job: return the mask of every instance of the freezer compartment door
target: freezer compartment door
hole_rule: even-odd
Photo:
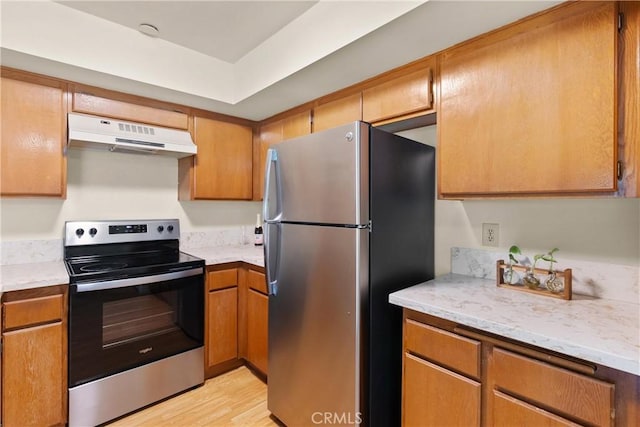
[[[361,121],[347,125],[283,142],[270,148],[266,165],[264,215],[265,221],[274,220],[326,224],[367,224],[369,219],[368,179],[369,175],[369,125]]]
[[[364,410],[360,405],[361,381],[361,323],[361,309],[366,306],[368,280],[367,275],[368,231],[359,229],[339,227],[327,227],[293,224],[281,224],[280,234],[279,267],[277,273],[277,292],[269,296],[269,358],[268,409],[288,426],[311,425],[328,422],[329,416],[333,424],[360,424]]]

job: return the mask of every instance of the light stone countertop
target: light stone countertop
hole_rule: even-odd
[[[634,374],[640,376],[640,305],[636,304],[574,295],[574,299],[569,301],[497,287],[495,281],[456,274],[449,274],[390,294],[389,301],[394,304],[484,331]]]
[[[63,261],[5,265],[0,265],[0,295],[4,292],[65,284],[69,284],[69,277]],[[240,261],[262,267],[264,266],[263,253],[263,248],[250,245],[239,245],[237,246],[225,246],[198,248],[189,248],[182,251],[197,257],[205,259],[205,264],[210,265]]]
[[[0,294],[4,292],[65,284],[69,284],[69,277],[63,261],[54,261],[52,262],[46,262],[23,264],[4,265],[0,266]]]
[[[264,267],[264,259],[263,246],[245,245],[238,245],[236,246],[223,246],[196,248],[187,248],[181,249],[182,251],[205,260],[205,265],[212,265],[240,261],[257,266]]]

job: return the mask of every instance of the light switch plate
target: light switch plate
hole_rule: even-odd
[[[499,247],[499,224],[493,223],[482,223],[482,245],[486,246]]]

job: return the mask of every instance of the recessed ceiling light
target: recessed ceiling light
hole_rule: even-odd
[[[153,37],[157,37],[159,35],[159,31],[157,27],[153,25],[144,23],[139,25],[138,30],[142,33],[149,36]]]

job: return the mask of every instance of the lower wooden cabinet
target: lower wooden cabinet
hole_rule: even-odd
[[[2,426],[39,426],[64,425],[67,420],[67,333],[66,310],[66,287],[57,286],[24,291],[7,292],[3,295],[2,356]]]
[[[477,332],[443,319],[404,309],[404,343],[402,417],[404,426],[524,426],[640,426],[640,377],[521,343]]]
[[[466,427],[480,426],[481,390],[481,384],[447,369],[409,354],[405,353],[404,361],[403,406],[403,425],[420,427],[441,425]]]
[[[268,356],[268,296],[249,288],[247,295],[247,333],[246,360],[265,375],[267,374]]]
[[[263,375],[267,375],[268,345],[268,300],[264,269],[239,262],[211,266],[207,268],[205,346],[205,377],[212,377],[246,363]]]

